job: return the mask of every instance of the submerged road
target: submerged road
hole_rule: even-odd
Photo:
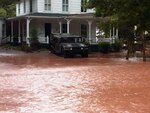
[[[1,52],[0,55],[0,113],[150,113],[150,61],[146,62],[142,62],[141,60],[134,58],[129,61],[127,61],[119,55],[110,55],[92,54],[87,58],[82,58],[78,57],[65,59],[61,57],[46,53],[33,53],[29,54],[19,53],[11,53]]]

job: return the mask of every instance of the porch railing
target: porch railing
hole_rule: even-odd
[[[91,44],[97,44],[101,42],[108,42],[113,43],[113,39],[111,38],[93,38],[90,40],[87,38],[83,39],[87,42],[89,42]]]
[[[10,42],[10,36],[6,37],[3,37],[1,41],[2,44]]]
[[[49,44],[49,37],[39,37],[38,40],[39,42],[45,44]]]

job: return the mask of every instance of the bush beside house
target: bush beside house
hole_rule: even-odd
[[[123,44],[122,43],[120,40],[116,40],[114,44],[113,42],[112,44],[109,42],[101,42],[98,44],[99,48],[99,51],[103,53],[116,52],[120,52],[122,49]]]
[[[121,40],[116,40],[115,43],[111,44],[112,53],[113,52],[120,52],[123,48],[123,44]]]
[[[101,42],[97,45],[99,46],[99,51],[103,53],[107,53],[110,52],[111,48],[111,44],[108,42]]]
[[[36,29],[32,29],[30,35],[31,36],[30,41],[31,48],[34,50],[38,50],[40,45],[39,44],[37,30]]]

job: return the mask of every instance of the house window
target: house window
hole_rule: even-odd
[[[18,3],[18,14],[20,14],[20,3]]]
[[[26,13],[26,0],[23,0],[24,6],[24,13]]]
[[[87,38],[87,25],[83,24],[81,24],[81,37],[86,38]]]
[[[45,0],[45,9],[46,11],[50,11],[51,9],[51,0]]]
[[[32,12],[32,0],[30,0],[30,12]]]
[[[68,12],[68,6],[69,8],[68,4],[68,0],[63,0],[62,3],[62,11],[64,12]]]
[[[67,33],[67,24],[62,24],[62,33]]]
[[[86,4],[87,6],[87,0],[81,0],[81,12],[87,12]]]

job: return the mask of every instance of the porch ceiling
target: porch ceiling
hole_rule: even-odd
[[[28,18],[53,18],[60,19],[64,18],[71,19],[89,19],[96,20],[100,18],[95,17],[92,13],[84,14],[67,14],[53,13],[32,13],[30,14],[24,15],[11,18],[6,19],[9,20],[16,20]]]

